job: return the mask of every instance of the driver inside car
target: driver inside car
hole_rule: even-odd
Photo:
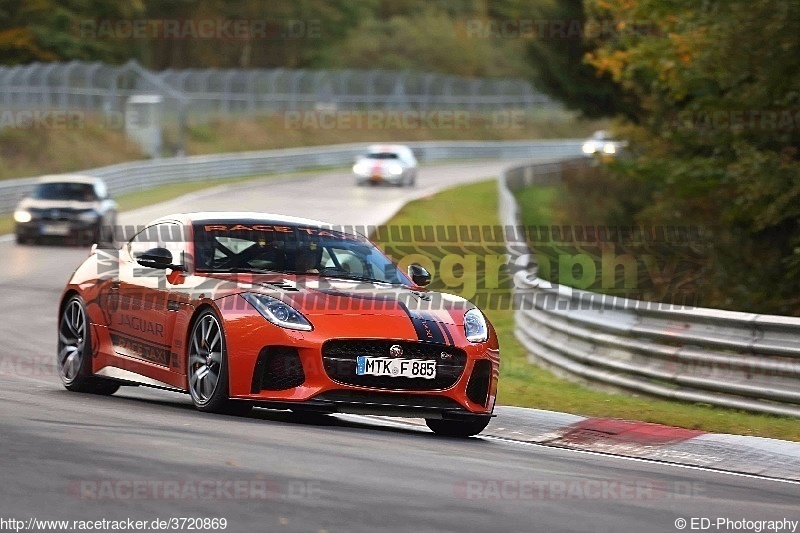
[[[319,274],[319,263],[322,250],[317,247],[315,243],[311,243],[308,247],[302,247],[297,250],[295,257],[295,271],[298,273]]]

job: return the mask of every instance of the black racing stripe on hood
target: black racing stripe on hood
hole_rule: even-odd
[[[415,330],[419,341],[442,344],[447,344],[439,322],[428,317],[423,313],[412,311],[402,302],[398,301],[399,305],[409,317]]]
[[[454,345],[454,341],[452,336],[448,329],[448,325],[440,320],[436,319],[432,314],[424,312],[419,313],[427,319],[432,321],[438,325],[444,335],[447,339],[446,344],[450,345]]]

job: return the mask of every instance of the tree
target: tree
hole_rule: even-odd
[[[471,38],[464,30],[467,19],[455,19],[443,11],[430,7],[408,15],[394,15],[385,20],[372,18],[367,19],[331,54],[330,63],[333,67],[371,69],[376,68],[430,72],[439,72],[470,77],[502,76],[518,77],[525,72],[526,66],[522,60],[518,41],[506,41],[483,38]]]
[[[99,19],[117,20],[141,15],[143,7],[140,0],[121,2],[108,2],[101,0],[28,0],[24,2],[17,0],[0,0],[0,55],[4,64],[28,63],[35,61],[53,61],[71,59],[96,60],[120,62],[131,53],[129,42],[87,38],[81,33],[81,25],[87,21]]]
[[[537,36],[527,44],[527,58],[535,71],[534,82],[539,88],[562,102],[571,108],[579,110],[587,117],[597,117],[623,115],[634,118],[638,107],[636,100],[626,93],[620,85],[613,82],[610,75],[598,71],[586,62],[586,58],[594,49],[596,43],[588,37],[584,0],[562,0],[553,5],[541,4],[532,6],[531,14]],[[561,24],[578,28],[578,32],[553,32]]]
[[[698,224],[710,229],[713,243],[709,304],[748,311],[800,315],[800,92],[800,5],[774,0],[732,0],[722,3],[681,0],[628,0],[624,2],[589,0],[589,14],[611,18],[618,24],[641,20],[648,31],[629,32],[601,42],[588,56],[588,61],[600,74],[610,77],[625,92],[634,95],[640,105],[632,110],[626,127],[632,139],[632,159],[616,162],[618,180],[647,184],[647,196],[635,199],[631,216],[636,222],[655,224]]]

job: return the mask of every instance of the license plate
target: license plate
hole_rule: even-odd
[[[371,176],[371,180],[376,182],[381,180],[382,178],[382,176],[378,174],[374,174]]]
[[[365,375],[415,378],[430,379],[436,378],[436,361],[431,360],[413,359],[402,359],[378,357],[358,356],[357,361],[356,375]]]
[[[63,236],[69,234],[69,226],[65,224],[45,224],[40,227],[40,233],[43,235],[56,235]]]

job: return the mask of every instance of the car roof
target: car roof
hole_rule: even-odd
[[[411,151],[409,147],[404,145],[394,144],[377,144],[368,146],[368,153],[390,152]]]
[[[81,183],[92,184],[103,181],[99,178],[87,175],[73,174],[60,174],[58,175],[48,175],[42,176],[38,179],[38,183]]]
[[[175,214],[159,218],[159,220],[175,219],[184,220],[191,223],[199,223],[221,221],[254,221],[275,223],[296,224],[313,226],[330,227],[334,224],[312,219],[262,212],[230,211],[205,211],[203,212],[192,212]]]

